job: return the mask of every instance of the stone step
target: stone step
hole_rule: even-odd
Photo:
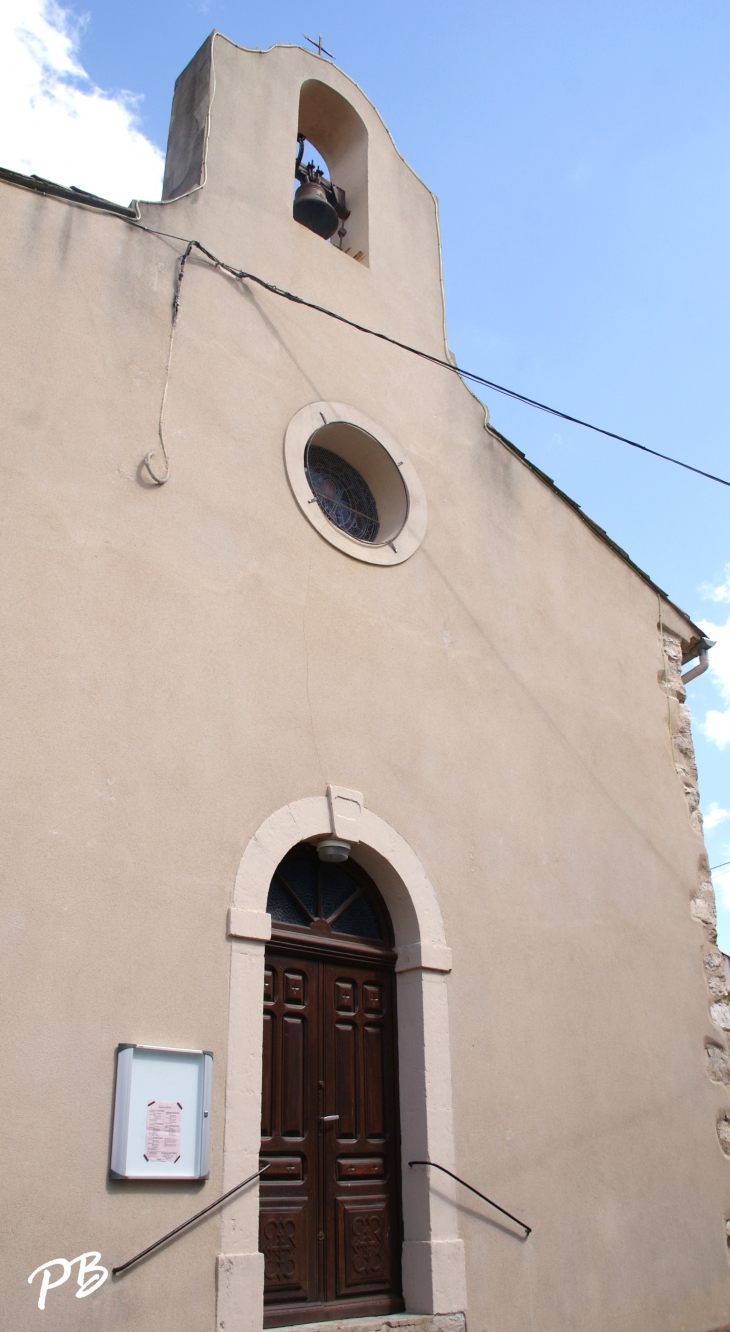
[[[351,1319],[336,1319],[332,1321],[299,1324],[286,1328],[279,1328],[275,1332],[466,1332],[466,1321],[463,1313],[442,1314],[411,1314],[403,1313]]]

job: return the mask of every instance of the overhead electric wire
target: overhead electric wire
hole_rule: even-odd
[[[558,418],[598,433],[720,484],[730,488],[730,480],[715,475],[614,432],[598,426],[489,380],[456,364],[361,324],[347,317],[277,286],[254,274],[219,259],[197,241],[163,232],[133,221],[129,224],[150,233],[179,241],[198,250],[216,266],[239,280],[253,282],[273,294],[338,321],[358,331],[386,342],[454,373],[465,379]]]

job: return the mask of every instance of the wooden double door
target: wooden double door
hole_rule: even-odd
[[[270,1166],[260,1182],[260,1247],[265,1259],[265,1326],[394,1312],[403,1309],[400,1281],[401,1230],[398,1179],[399,1166],[396,1080],[393,961],[341,948],[300,947],[284,942],[266,947],[261,1162]]]

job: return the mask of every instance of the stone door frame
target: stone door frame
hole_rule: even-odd
[[[352,843],[352,856],[376,882],[392,917],[398,960],[396,964],[404,1240],[402,1258],[404,1296],[408,1313],[439,1314],[462,1312],[466,1305],[463,1243],[458,1235],[452,1182],[432,1191],[427,1170],[408,1168],[409,1159],[430,1159],[453,1169],[454,1149],[447,982],[451,961],[435,891],[414,851],[396,830],[364,806],[361,793],[329,785],[326,795],[296,800],[273,813],[251,838],[240,862],[227,924],[231,943],[231,962],[223,1191],[259,1168],[262,1052],[261,998],[263,989],[265,942],[271,937],[271,918],[265,910],[269,885],[276,866],[296,843],[337,834]],[[222,1251],[218,1258],[217,1332],[261,1332],[263,1321],[263,1257],[258,1251],[259,1190],[255,1185],[232,1199],[222,1213]]]

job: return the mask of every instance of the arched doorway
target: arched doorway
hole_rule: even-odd
[[[267,904],[273,932],[265,954],[261,1163],[270,1166],[260,1183],[260,1249],[264,1256],[264,1326],[273,1327],[300,1322],[390,1313],[404,1309],[400,1273],[401,1227],[395,997],[395,956],[390,918],[375,884],[357,863],[323,864],[312,845],[302,841],[286,854],[272,877]]]
[[[437,1314],[464,1311],[466,1296],[464,1252],[451,1199],[457,1187],[447,1178],[433,1191],[426,1171],[407,1169],[408,1160],[428,1158],[455,1169],[447,980],[452,964],[437,895],[421,860],[397,829],[364,804],[361,792],[330,785],[325,794],[306,796],[275,809],[252,833],[241,857],[225,925],[231,941],[231,959],[222,1187],[229,1190],[256,1169],[261,1142],[262,1023],[260,1017],[266,946],[271,937],[272,921],[266,907],[273,873],[293,846],[341,835],[353,845],[352,858],[372,876],[384,898],[394,930],[398,1000],[398,1041],[403,1223],[402,1276],[407,1313]],[[218,1327],[235,1332],[261,1332],[265,1259],[259,1248],[259,1188],[236,1191],[221,1214],[221,1246],[216,1265]],[[344,811],[356,814],[343,822],[338,802],[347,800]]]

